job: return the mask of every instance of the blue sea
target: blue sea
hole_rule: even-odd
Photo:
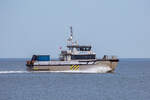
[[[26,68],[25,63],[26,59],[17,59],[13,58],[15,59],[0,59],[0,100],[150,100],[150,59],[125,59],[121,58],[117,68],[114,73],[100,74],[82,74],[58,73],[54,73],[46,72],[42,73],[38,72],[35,73],[26,71]]]

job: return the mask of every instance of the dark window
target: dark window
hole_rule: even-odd
[[[76,59],[95,59],[95,55],[73,55],[72,54],[71,59],[75,60]]]
[[[80,48],[80,51],[84,51],[83,48]]]
[[[90,51],[92,49],[90,48],[79,48],[80,51]]]

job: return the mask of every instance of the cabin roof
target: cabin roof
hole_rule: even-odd
[[[67,45],[68,48],[91,48],[91,45]]]

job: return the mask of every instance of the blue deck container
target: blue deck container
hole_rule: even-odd
[[[48,55],[38,55],[37,57],[37,61],[50,61],[50,56]]]

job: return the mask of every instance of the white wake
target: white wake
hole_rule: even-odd
[[[15,73],[29,73],[29,71],[0,71],[0,74],[4,74]]]
[[[73,70],[66,71],[62,71],[60,72],[65,72],[68,73],[66,72],[71,73],[106,73],[112,70],[110,69],[112,68],[108,67],[104,66],[106,67],[98,67],[94,68],[93,66],[93,68],[89,68],[85,70],[75,70],[71,71]],[[61,71],[57,71],[59,72]]]

